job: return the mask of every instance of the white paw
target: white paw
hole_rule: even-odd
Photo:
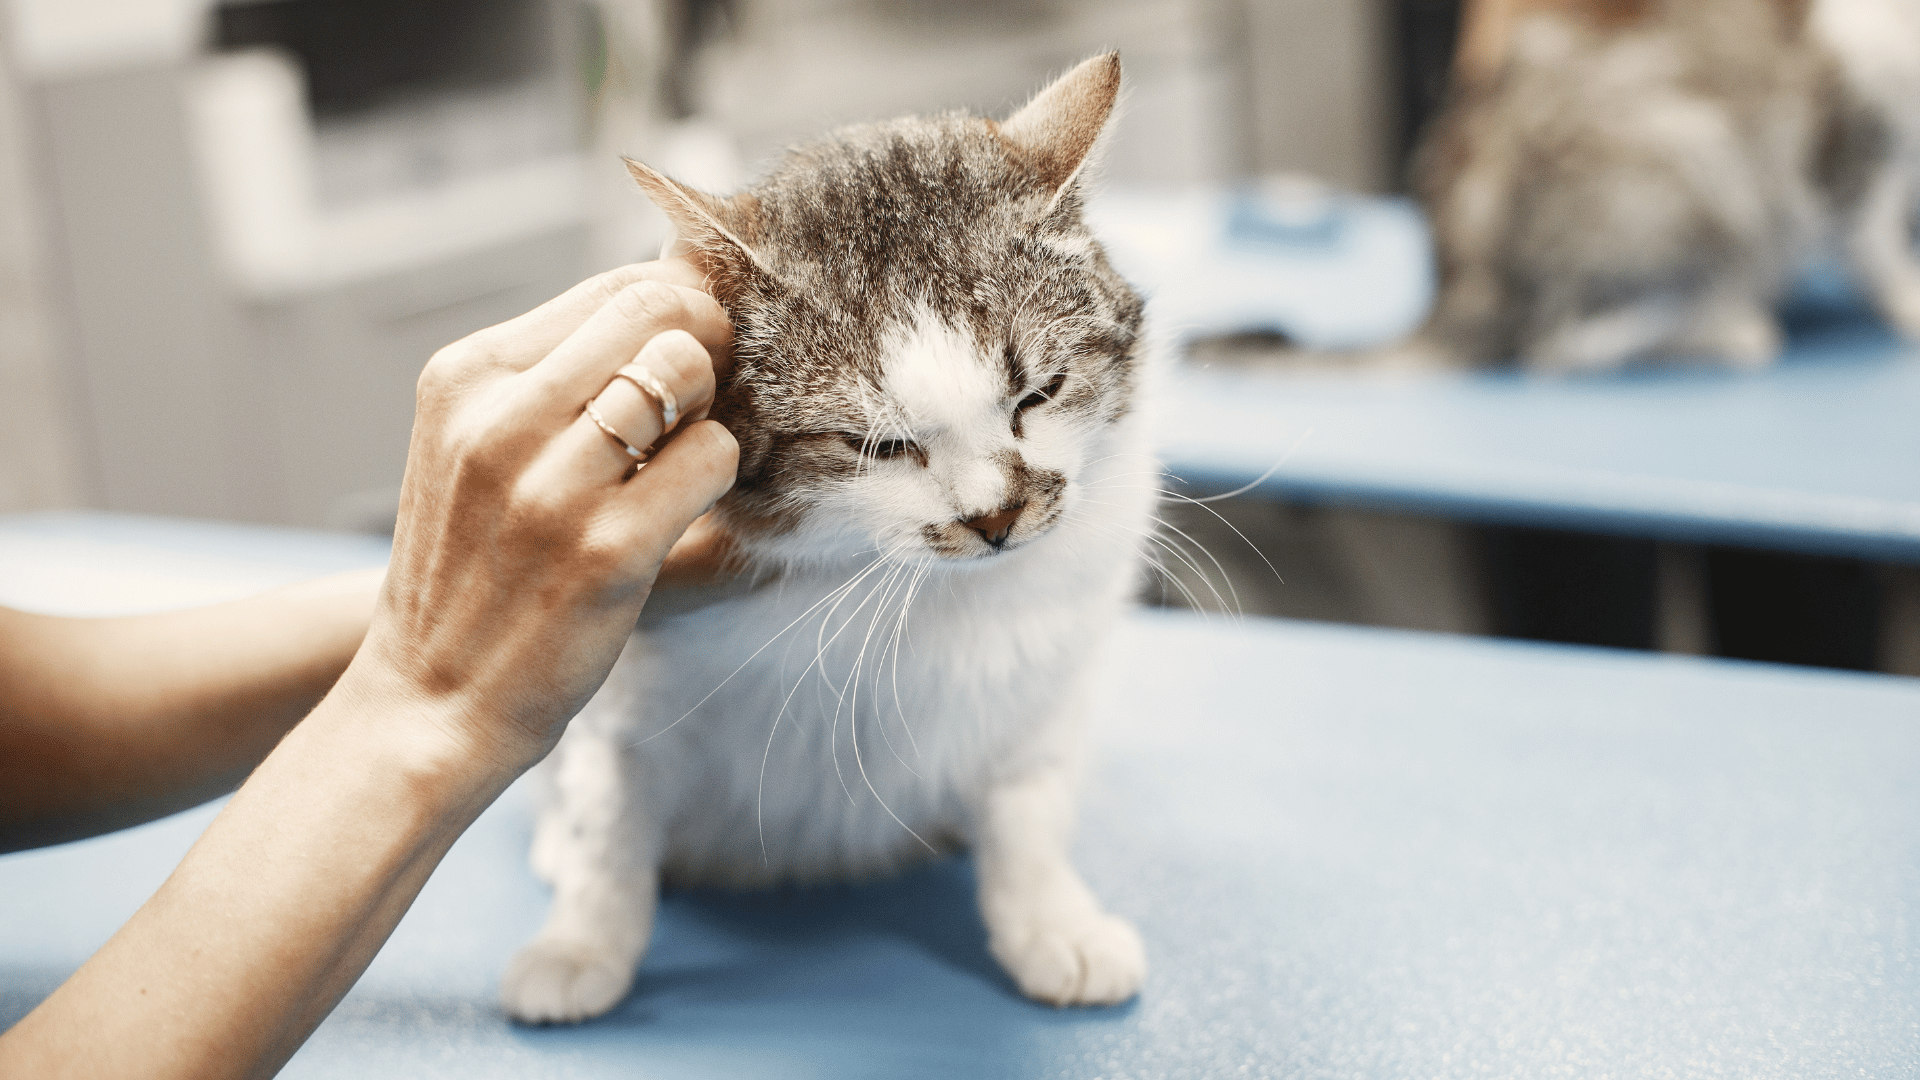
[[[1146,975],[1145,949],[1137,930],[1125,918],[1098,912],[1079,919],[1037,922],[1018,934],[994,935],[991,951],[1028,997],[1056,1005],[1107,1005],[1125,1001],[1137,995]]]
[[[1884,289],[1879,296],[1880,304],[1885,317],[1895,331],[1912,341],[1920,341],[1920,281],[1910,281],[1899,286]]]
[[[1715,340],[1709,341],[1709,352],[1718,356],[1736,370],[1757,371],[1770,367],[1778,358],[1784,345],[1784,336],[1777,321],[1768,313],[1756,310],[1737,317],[1730,317],[1718,330]]]
[[[503,1002],[511,1017],[524,1023],[570,1023],[601,1015],[623,999],[633,982],[633,966],[620,963],[614,951],[574,941],[537,938],[520,951],[509,966],[502,985]]]

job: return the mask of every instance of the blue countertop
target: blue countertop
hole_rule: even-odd
[[[748,894],[669,893],[635,994],[606,1018],[574,1028],[524,1029],[505,1020],[494,989],[508,957],[539,925],[546,896],[526,866],[531,806],[516,787],[458,843],[366,977],[287,1068],[286,1077],[1252,1077],[1377,1078],[1601,1076],[1920,1076],[1920,680],[1281,622],[1142,613],[1118,628],[1103,689],[1078,856],[1096,892],[1142,927],[1153,967],[1142,998],[1121,1008],[1059,1011],[1022,1000],[988,957],[964,858],[880,884]],[[214,813],[209,806],[118,835],[0,858],[0,1025],[24,1015],[140,904]],[[363,541],[198,525],[243,578],[263,566],[366,561]],[[108,518],[0,519],[0,603],[35,579],[19,539],[79,529],[104,546],[141,547]]]
[[[1468,520],[1920,562],[1920,351],[1899,341],[1866,314],[1841,310],[1795,324],[1790,350],[1774,370],[1751,375],[1697,367],[1641,368],[1610,376],[1554,380],[1505,373],[1393,379],[1186,367],[1175,370],[1163,418],[1165,456],[1179,492],[1237,489],[1279,466],[1258,486],[1266,494]]]

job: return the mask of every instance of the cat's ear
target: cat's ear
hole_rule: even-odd
[[[716,297],[724,304],[729,303],[746,277],[760,267],[756,255],[743,237],[753,232],[759,216],[758,202],[745,194],[728,199],[705,193],[681,183],[640,162],[622,158],[630,174],[653,203],[665,213],[674,228],[678,242],[674,246],[698,264],[710,279]]]
[[[1117,51],[1084,61],[1044,89],[1018,111],[997,125],[997,132],[1018,160],[1039,174],[1043,181],[1058,191],[1067,189],[1085,165],[1112,113],[1121,83],[1121,68]]]

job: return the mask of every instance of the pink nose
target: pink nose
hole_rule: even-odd
[[[963,520],[962,524],[979,534],[988,544],[997,549],[1003,546],[1015,522],[1026,505],[1022,502],[1004,507],[994,512]]]

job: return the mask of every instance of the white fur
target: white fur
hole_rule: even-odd
[[[1912,0],[1819,0],[1810,11],[1809,26],[1812,32],[1840,60],[1848,81],[1864,96],[1903,114],[1911,111],[1920,95],[1920,4]]]
[[[1914,254],[1910,225],[1920,181],[1920,0],[1818,0],[1809,17],[1812,32],[1836,58],[1849,89],[1859,100],[1871,104],[1890,123],[1893,145],[1885,166],[1874,176],[1851,221],[1844,224],[1846,250],[1887,320],[1911,339],[1920,340],[1920,264]]]
[[[961,843],[973,848],[991,949],[1025,992],[1050,1003],[1116,1002],[1134,995],[1145,975],[1144,947],[1130,924],[1103,911],[1067,859],[1087,671],[1132,591],[1157,489],[1140,415],[1096,428],[1038,409],[1020,441],[1011,435],[1005,368],[961,333],[920,311],[895,334],[879,404],[928,451],[926,467],[905,459],[871,462],[839,505],[823,508],[780,548],[785,570],[768,585],[636,633],[605,687],[579,716],[547,766],[554,794],[540,821],[532,862],[556,890],[549,923],[516,960],[503,986],[509,1012],[526,1021],[573,1021],[608,1010],[625,994],[649,937],[658,878],[735,886],[877,875]],[[972,559],[931,558],[918,530],[1001,505],[1004,483],[986,460],[1011,448],[1069,476],[1068,509],[1053,529],[1012,550]]]

